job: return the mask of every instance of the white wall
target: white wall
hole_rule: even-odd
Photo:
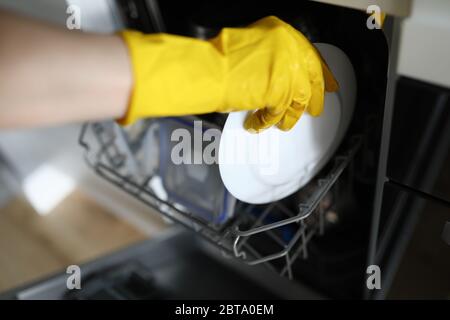
[[[66,4],[65,0],[0,0],[0,8],[4,8],[32,16],[41,19],[59,24],[65,24],[66,18]]]

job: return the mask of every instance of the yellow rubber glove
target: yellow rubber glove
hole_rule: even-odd
[[[256,133],[275,124],[284,131],[292,128],[305,110],[316,117],[323,111],[324,90],[333,91],[339,89],[336,81],[314,46],[297,30],[275,17],[266,17],[245,28],[226,28],[216,37],[208,41],[185,37],[165,34],[154,34],[146,35],[133,31],[125,31],[121,33],[129,49],[134,77],[134,89],[126,116],[118,122],[128,125],[137,119],[147,117],[174,116],[259,109],[249,114],[244,125],[246,129]]]

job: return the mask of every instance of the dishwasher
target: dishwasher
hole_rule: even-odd
[[[367,12],[310,1],[278,1],[269,3],[253,1],[186,1],[181,3],[166,1],[117,0],[106,2],[110,29],[131,28],[147,33],[165,32],[204,39],[212,37],[224,27],[242,26],[269,15],[275,15],[297,28],[312,42],[329,43],[343,50],[349,58],[355,70],[357,90],[354,114],[342,143],[323,169],[305,186],[290,196],[268,204],[258,205],[227,199],[220,208],[212,207],[213,214],[199,214],[205,190],[221,188],[220,178],[200,187],[184,178],[182,187],[176,185],[178,170],[170,167],[162,155],[168,147],[164,132],[168,126],[181,127],[193,119],[201,120],[210,127],[221,129],[226,116],[214,114],[178,119],[145,119],[125,129],[112,121],[86,123],[80,132],[79,143],[86,162],[96,174],[140,201],[175,225],[169,233],[155,240],[150,240],[86,264],[82,270],[87,274],[83,291],[72,292],[65,290],[65,276],[58,275],[8,294],[20,299],[46,298],[91,299],[141,298],[150,299],[251,299],[384,298],[384,291],[371,292],[366,285],[368,265],[381,264],[394,250],[387,248],[380,254],[375,243],[394,243],[391,232],[389,241],[383,238],[383,225],[392,218],[388,213],[380,217],[381,203],[385,209],[395,207],[405,215],[401,220],[406,223],[413,214],[413,209],[398,209],[398,197],[383,197],[380,193],[380,181],[386,180],[379,161],[385,161],[388,145],[383,144],[386,125],[393,92],[398,83],[409,84],[390,74],[390,53],[396,50],[396,20],[389,16],[382,30],[366,29]],[[423,200],[403,198],[404,204]],[[186,203],[185,197],[191,198],[191,203]],[[396,264],[389,267],[395,271]],[[71,1],[80,4],[84,1]]]

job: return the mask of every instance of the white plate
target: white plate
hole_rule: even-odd
[[[219,166],[221,177],[227,189],[233,196],[242,201],[255,204],[269,203],[283,198],[293,193],[306,184],[319,172],[335,152],[341,141],[351,120],[354,106],[356,90],[356,80],[353,68],[349,60],[342,50],[329,44],[317,43],[316,46],[326,61],[340,85],[340,90],[335,93],[329,93],[325,94],[324,110],[321,116],[313,117],[305,113],[294,127],[289,132],[284,132],[274,127],[266,130],[259,134],[251,134],[244,130],[243,125],[247,112],[237,112],[229,114],[222,133],[219,150]]]

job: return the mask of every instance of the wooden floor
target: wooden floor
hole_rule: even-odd
[[[81,193],[77,191],[70,195],[62,202],[52,212],[45,216],[38,215],[28,203],[21,197],[16,198],[0,209],[0,292],[29,282],[57,271],[64,270],[68,265],[80,263],[108,253],[136,242],[145,239],[145,235],[134,227],[117,218]]]

